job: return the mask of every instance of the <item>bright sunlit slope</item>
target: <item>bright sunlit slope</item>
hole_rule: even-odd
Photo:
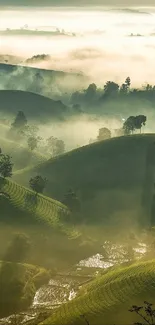
[[[99,276],[92,282],[81,289],[79,296],[70,302],[63,305],[52,313],[51,317],[41,324],[48,325],[80,325],[84,324],[84,319],[81,315],[85,315],[85,319],[92,325],[111,325],[115,324],[124,325],[133,324],[133,322],[139,320],[127,310],[134,304],[143,303],[144,300],[154,301],[155,295],[155,260],[145,262],[139,262],[127,267],[120,267],[115,270],[107,272],[105,275]]]
[[[70,187],[75,191],[80,199],[82,210],[84,217],[95,220],[98,218],[106,220],[111,218],[115,215],[117,221],[122,215],[125,223],[127,218],[133,222],[141,209],[141,201],[146,175],[146,158],[148,153],[155,140],[155,134],[147,134],[145,135],[137,135],[115,138],[85,146],[67,153],[54,159],[49,160],[28,171],[15,175],[15,179],[22,184],[27,185],[30,177],[37,174],[40,174],[47,177],[48,181],[46,190],[46,194],[60,201],[64,199],[64,195]]]
[[[62,214],[68,215],[69,211],[64,205],[59,202],[52,199],[39,194],[37,195],[32,191],[16,183],[9,180],[1,180],[1,187],[3,195],[1,195],[1,221],[7,221],[4,217],[6,215],[8,219],[10,217],[11,222],[28,223],[28,222],[35,223],[40,223],[46,225],[50,227],[55,227],[63,230],[63,226],[61,223],[61,218]],[[16,217],[13,216],[15,212]],[[10,209],[10,214],[8,213]],[[24,221],[24,216],[26,218]],[[30,218],[29,220],[28,215]]]
[[[22,110],[26,116],[28,118],[35,119],[35,121],[41,121],[42,123],[45,122],[49,121],[49,118],[54,119],[63,119],[65,115],[67,108],[61,101],[55,101],[47,97],[42,96],[38,94],[30,92],[17,90],[0,90],[0,113],[1,113],[7,118],[9,115],[14,116],[16,115],[18,111]]]

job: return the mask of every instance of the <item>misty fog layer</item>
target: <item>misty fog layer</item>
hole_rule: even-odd
[[[7,54],[12,56],[19,57],[19,64],[25,64],[25,60],[39,54],[47,54],[50,56],[43,60],[35,60],[28,65],[44,68],[67,71],[82,72],[90,77],[90,79],[99,85],[110,79],[121,83],[129,74],[132,80],[132,85],[138,86],[147,82],[151,83],[155,82],[154,66],[155,40],[155,11],[151,8],[147,8],[114,10],[106,8],[98,10],[80,9],[53,9],[49,8],[35,9],[23,9],[19,8],[14,10],[9,9],[1,10],[0,25],[0,55]],[[6,61],[10,62],[8,56]]]

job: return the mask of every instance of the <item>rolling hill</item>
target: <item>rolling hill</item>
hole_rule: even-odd
[[[52,96],[53,90],[59,90],[60,92],[63,90],[68,91],[68,87],[71,91],[75,91],[76,88],[81,88],[81,85],[85,86],[88,85],[89,81],[88,77],[80,73],[72,71],[67,72],[56,70],[52,70],[44,69],[33,67],[34,63],[37,67],[37,62],[26,63],[20,61],[20,65],[18,64],[8,64],[0,63],[0,79],[3,89],[7,89],[22,90],[28,91],[35,92],[39,94],[44,94],[48,92]],[[52,67],[52,59],[48,61],[48,65]],[[46,60],[43,59],[39,62],[43,63],[43,60],[46,64]],[[9,63],[9,56],[8,61]]]
[[[22,110],[25,114],[27,118],[35,119],[35,121],[38,121],[43,123],[45,122],[49,122],[50,118],[52,121],[56,119],[61,120],[65,119],[65,115],[67,112],[67,107],[60,101],[55,101],[47,97],[41,96],[41,95],[30,92],[23,91],[17,90],[0,90],[0,114],[3,118],[5,117],[7,118],[11,116],[11,118],[15,116],[19,110]]]
[[[46,190],[46,194],[62,202],[65,192],[71,187],[76,192],[81,202],[81,207],[84,219],[96,221],[97,220],[110,221],[114,219],[117,225],[121,220],[121,225],[135,225],[140,217],[142,223],[142,202],[147,193],[151,196],[153,180],[153,172],[147,161],[148,152],[155,153],[153,146],[155,139],[155,134],[147,134],[145,135],[136,135],[124,137],[119,137],[85,146],[67,153],[54,159],[51,159],[31,169],[14,176],[16,180],[22,184],[27,185],[29,178],[34,175],[40,174],[48,178],[48,184]],[[148,197],[145,208],[147,210],[150,201]],[[145,222],[150,217],[145,214]]]
[[[9,64],[4,63],[0,63],[0,72],[13,73],[15,73],[17,70],[21,72],[25,77],[31,75],[31,74],[35,75],[37,73],[41,73],[43,77],[50,77],[52,81],[53,79],[54,81],[57,77],[61,77],[63,78],[68,77],[72,77],[73,76],[80,79],[81,81],[85,79],[86,77],[83,76],[83,74],[71,72],[67,72],[56,70],[42,69],[34,67],[30,67],[25,65]]]
[[[1,147],[3,153],[8,154],[12,157],[12,160],[14,164],[13,169],[13,171],[16,171],[27,167],[28,166],[30,167],[45,161],[48,159],[46,155],[40,153],[39,151],[35,150],[33,151],[29,150],[29,148],[21,144],[17,141],[13,141],[6,138],[0,136],[0,149]],[[6,128],[6,133],[8,130],[8,128]],[[1,124],[0,127],[1,129]]]
[[[77,297],[68,303],[64,304],[53,312],[50,318],[39,324],[42,325],[81,325],[85,322],[82,316],[83,314],[90,325],[110,325],[114,324],[123,325],[129,325],[141,319],[129,312],[129,308],[134,304],[142,304],[144,300],[154,301],[155,295],[155,260],[145,262],[139,262],[127,267],[120,267],[115,270],[107,272],[105,275],[99,276],[89,284],[82,288]]]
[[[8,240],[10,241],[14,233],[25,233],[30,237],[32,244],[32,252],[29,263],[34,264],[38,264],[47,267],[60,268],[61,270],[79,262],[82,259],[84,259],[96,253],[100,249],[101,251],[100,245],[81,233],[74,225],[68,225],[67,221],[70,214],[68,208],[61,203],[43,195],[39,195],[36,197],[35,193],[28,189],[16,183],[6,179],[5,182],[1,179],[0,204],[1,208],[0,221],[0,259],[1,259],[7,246]]]
[[[68,209],[64,205],[59,202],[47,197],[40,194],[37,195],[32,191],[16,183],[6,179],[4,181],[1,177],[1,184],[2,192],[6,193],[6,198],[5,195],[1,195],[1,197],[2,209],[3,212],[1,217],[3,220],[3,214],[5,211],[5,202],[8,207],[8,209],[12,207],[21,212],[25,213],[30,214],[31,222],[35,221],[35,223],[39,222],[39,223],[47,225],[52,228],[52,226],[63,230],[63,226],[61,223],[61,218],[62,214],[68,215],[69,213]],[[19,221],[18,218],[13,222]],[[28,216],[26,221],[24,222],[28,222]],[[21,215],[21,222],[23,221]],[[13,211],[10,211],[12,215]]]

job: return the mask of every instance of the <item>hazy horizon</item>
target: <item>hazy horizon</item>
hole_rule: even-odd
[[[30,8],[26,10],[21,8],[14,8],[12,13],[12,9],[1,10],[0,29],[0,55],[11,55],[16,57],[20,57],[19,63],[23,63],[27,59],[39,54],[46,54],[50,56],[50,59],[33,62],[32,66],[48,69],[82,73],[90,77],[90,81],[93,81],[102,86],[105,81],[110,79],[120,83],[130,74],[133,86],[139,86],[148,83],[155,83],[154,66],[155,36],[155,9],[143,9],[109,10],[108,8],[100,11],[96,9],[63,9],[56,8],[48,9]]]

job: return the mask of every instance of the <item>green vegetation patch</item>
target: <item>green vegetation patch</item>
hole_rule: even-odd
[[[139,297],[145,300],[146,295],[150,294],[150,299],[155,295],[154,291],[155,287],[155,260],[147,262],[142,262],[131,265],[131,266],[122,268],[107,272],[105,275],[100,276],[89,284],[83,287],[79,295],[73,300],[63,305],[58,309],[54,311],[50,318],[41,323],[43,325],[80,325],[84,324],[84,320],[82,316],[83,314],[90,321],[90,325],[107,324],[107,320],[111,318],[111,315],[116,315],[115,322],[117,324],[117,315],[119,310],[124,309],[124,305],[127,304],[129,308],[135,298],[139,299]]]
[[[37,222],[43,223],[52,227],[57,227],[63,230],[63,225],[61,222],[61,216],[65,214],[68,215],[70,211],[64,205],[59,202],[47,197],[40,194],[36,194],[32,191],[16,183],[6,179],[5,180],[1,179],[3,192],[6,193],[7,197],[2,196],[1,199],[5,204],[7,200],[9,204],[11,204],[15,208],[20,211],[31,215],[31,218]]]
[[[4,317],[9,315],[12,313],[18,312],[27,308],[31,305],[37,289],[42,285],[48,283],[50,277],[50,273],[46,270],[42,268],[35,266],[27,264],[18,263],[12,262],[0,261],[0,274],[1,278],[0,295],[0,317]]]

